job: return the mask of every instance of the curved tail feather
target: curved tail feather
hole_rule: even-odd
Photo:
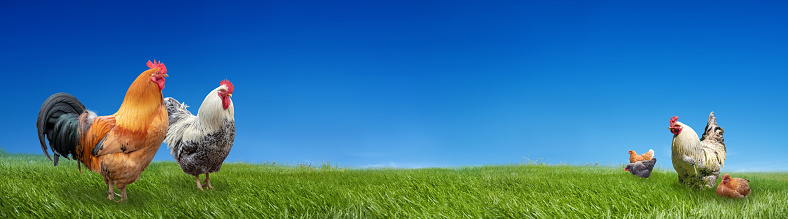
[[[700,141],[709,140],[715,141],[722,145],[723,146],[723,150],[726,150],[723,136],[724,130],[719,126],[718,125],[716,121],[716,117],[714,116],[714,112],[710,112],[709,118],[707,122],[707,125],[701,138]]]
[[[181,150],[182,145],[181,144],[183,131],[184,126],[180,126],[174,125],[178,122],[189,117],[193,116],[193,114],[187,110],[188,106],[184,103],[180,103],[175,99],[167,96],[164,100],[168,112],[169,118],[169,126],[167,135],[164,141],[170,149],[170,153],[176,160],[180,160],[180,153],[175,153]]]
[[[167,110],[169,118],[169,124],[170,126],[174,124],[181,119],[186,117],[183,115],[193,115],[185,108],[189,107],[184,103],[179,103],[176,99],[169,97],[168,97],[164,99],[164,100]]]
[[[83,104],[72,95],[65,93],[57,93],[50,96],[42,105],[38,116],[36,125],[41,146],[44,153],[50,160],[52,160],[47,151],[47,146],[44,140],[46,136],[54,155],[54,165],[58,165],[58,160],[61,155],[67,157],[70,153],[72,158],[77,158],[76,147],[79,143],[79,116],[87,110]]]
[[[653,149],[649,149],[649,151],[642,155],[645,160],[650,160],[652,157],[653,159],[654,153]]]

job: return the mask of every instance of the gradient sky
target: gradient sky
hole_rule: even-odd
[[[654,148],[661,168],[672,169],[670,158],[671,133],[666,129],[672,116],[702,132],[710,111],[715,111],[720,126],[724,128],[728,157],[724,171],[788,171],[788,137],[783,126],[788,122],[786,97],[788,77],[788,3],[744,4],[739,1],[407,1],[256,1],[244,4],[205,2],[141,2],[125,3],[98,1],[92,3],[3,1],[0,28],[0,60],[6,93],[0,112],[4,122],[0,129],[0,147],[11,153],[41,153],[34,125],[40,106],[50,94],[67,91],[102,116],[116,112],[130,83],[146,68],[145,62],[155,59],[165,62],[169,75],[163,94],[187,103],[194,114],[205,96],[225,78],[233,82],[237,136],[227,162],[328,163],[352,167],[437,167],[518,163],[531,159],[557,163],[614,165],[627,162],[630,148],[642,153]],[[173,160],[164,144],[154,159]]]

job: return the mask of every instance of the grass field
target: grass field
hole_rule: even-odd
[[[89,171],[79,175],[76,161],[63,161],[56,167],[42,155],[0,155],[0,216],[54,218],[79,217],[156,217],[237,218],[242,215],[266,218],[505,218],[581,218],[596,217],[732,218],[743,217],[778,218],[788,216],[788,173],[735,173],[735,177],[745,177],[751,179],[752,195],[745,199],[735,200],[718,197],[713,190],[693,190],[678,184],[676,174],[670,171],[656,170],[649,179],[640,179],[616,167],[549,165],[540,163],[454,168],[402,169],[345,169],[329,166],[286,166],[261,164],[225,163],[221,171],[211,175],[214,190],[198,191],[192,176],[184,174],[175,162],[153,162],[136,182],[128,186],[128,201],[120,204],[106,199],[106,188],[100,175]]]

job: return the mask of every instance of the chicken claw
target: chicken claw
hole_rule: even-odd
[[[199,176],[195,176],[196,180],[197,186],[198,189],[203,190],[200,179],[199,180]]]
[[[213,189],[213,188],[210,183],[209,178],[209,173],[206,173],[206,177],[205,184],[206,184],[208,189]]]
[[[109,187],[107,192],[108,194],[108,199],[110,200],[114,200],[114,193],[115,195],[113,185],[111,184],[105,179],[106,184],[107,182],[108,187]]]
[[[125,187],[120,189],[122,194],[117,194],[122,198],[116,203],[121,203],[125,201],[127,198],[126,190]]]

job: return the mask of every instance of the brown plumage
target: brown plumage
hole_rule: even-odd
[[[55,94],[45,101],[39,113],[37,125],[42,148],[45,154],[49,157],[44,139],[45,134],[55,156],[55,166],[60,155],[68,157],[69,154],[90,170],[101,174],[108,188],[108,199],[114,200],[113,185],[122,191],[120,202],[127,199],[125,187],[139,179],[141,173],[149,164],[162,143],[168,129],[168,116],[161,91],[164,86],[165,77],[167,77],[166,68],[163,64],[148,61],[148,65],[151,69],[142,72],[129,87],[122,104],[115,114],[107,116],[99,116],[88,110],[75,98],[69,94],[61,93]]]
[[[719,196],[731,198],[743,198],[749,196],[750,192],[749,180],[741,178],[732,178],[728,173],[722,176],[722,180],[717,187],[716,192]]]
[[[653,158],[654,152],[654,151],[650,149],[649,151],[641,155],[638,155],[635,151],[631,150],[629,150],[630,157],[629,159],[630,163],[634,163],[640,161],[652,160],[650,159]]]

